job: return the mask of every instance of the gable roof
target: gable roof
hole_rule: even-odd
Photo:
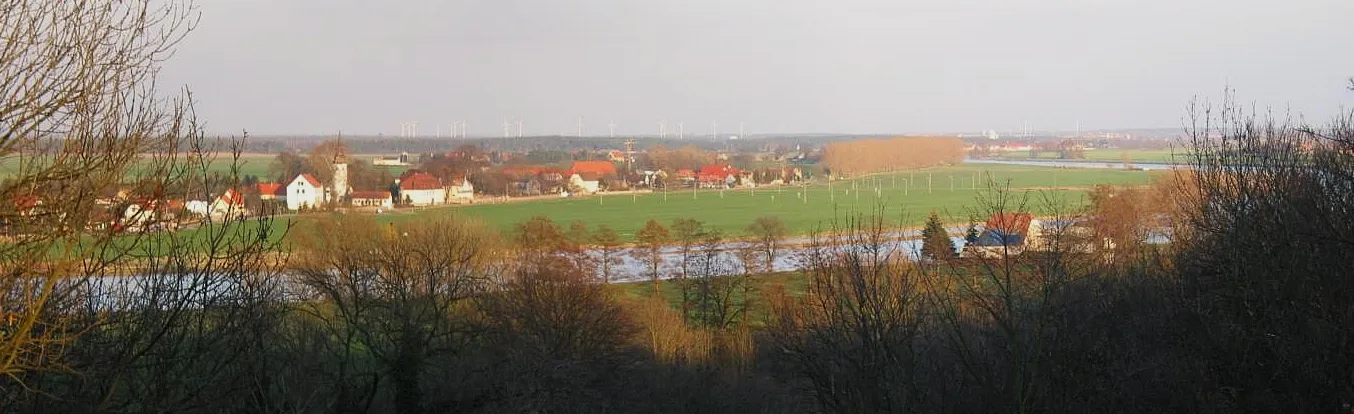
[[[582,172],[573,174],[579,176],[582,181],[597,181],[600,179],[601,175],[597,173],[593,172]]]
[[[442,189],[443,187],[439,179],[429,173],[418,172],[406,175],[399,181],[399,186],[402,191],[407,190],[429,190]]]
[[[588,172],[595,173],[601,175],[615,174],[616,170],[615,165],[609,161],[575,161],[569,171],[569,174]]]
[[[308,173],[304,173],[296,177],[302,179],[312,186],[317,187],[321,186],[321,182],[312,175]],[[297,181],[294,178],[293,182]]]
[[[1032,214],[1025,212],[994,213],[986,222],[985,228],[990,229],[997,229],[1007,233],[1024,235],[1028,230],[1032,219]]]
[[[234,189],[227,189],[222,195],[218,197],[218,200],[223,202],[229,205],[236,206],[244,204],[244,197],[240,192]]]
[[[266,183],[262,182],[257,184],[257,188],[260,195],[267,195],[284,196],[286,195],[285,188],[281,183]]]

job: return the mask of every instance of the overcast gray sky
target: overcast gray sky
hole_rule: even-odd
[[[1354,100],[1344,79],[1354,73],[1354,0],[1142,0],[1138,1],[818,0],[221,0],[200,2],[201,22],[166,67],[161,79],[170,85],[190,85],[212,133],[319,134],[340,130],[355,134],[399,134],[399,121],[418,120],[420,135],[433,135],[435,124],[466,120],[472,135],[500,135],[503,117],[524,118],[527,134],[573,132],[577,116],[583,116],[589,134],[606,134],[606,121],[615,120],[619,132],[656,134],[659,120],[684,121],[687,133],[708,133],[714,120],[725,133],[745,121],[749,132],[925,132],[1016,129],[1026,120],[1039,129],[1106,128],[1179,126],[1187,100],[1196,95],[1215,97],[1230,83],[1242,100],[1299,111],[1311,118],[1326,118]]]

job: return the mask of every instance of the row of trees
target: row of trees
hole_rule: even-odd
[[[835,173],[848,174],[858,174],[953,164],[962,161],[965,155],[963,142],[956,138],[930,137],[912,137],[908,138],[872,139],[829,143],[825,148],[821,162],[823,166]]]

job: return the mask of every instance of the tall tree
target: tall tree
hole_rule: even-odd
[[[747,231],[755,240],[763,260],[763,271],[768,273],[774,271],[774,264],[780,249],[780,244],[787,234],[787,230],[783,220],[775,216],[766,216],[756,218],[753,223],[748,226]]]
[[[669,230],[656,220],[651,219],[635,234],[639,244],[632,252],[645,266],[652,283],[654,296],[660,295],[659,285],[660,269],[663,263],[662,250],[669,242]]]
[[[923,244],[921,252],[922,258],[931,261],[944,261],[955,257],[956,253],[954,244],[948,233],[936,212],[932,211],[923,230],[922,234]]]
[[[621,241],[618,233],[608,225],[600,224],[591,237],[591,242],[596,245],[599,254],[600,270],[603,282],[610,283],[610,279],[612,268],[619,261],[616,255],[617,251],[621,244]]]

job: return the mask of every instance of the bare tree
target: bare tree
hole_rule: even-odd
[[[808,275],[808,291],[804,297],[783,296],[773,301],[768,331],[772,342],[789,368],[812,385],[813,395],[822,407],[835,412],[893,412],[924,411],[922,387],[925,383],[918,376],[918,340],[922,327],[920,275],[907,261],[908,254],[888,239],[889,230],[881,218],[852,218],[837,228],[837,239],[814,235],[800,259]]]
[[[4,313],[5,333],[0,340],[0,373],[22,385],[24,373],[58,368],[69,341],[89,327],[71,324],[72,314],[52,311],[51,306],[81,284],[81,276],[130,269],[128,252],[136,250],[141,237],[125,238],[113,231],[112,214],[93,201],[124,182],[138,182],[133,191],[147,215],[159,218],[171,190],[182,188],[191,156],[190,145],[202,143],[187,93],[168,101],[156,91],[154,79],[160,63],[171,54],[175,45],[194,25],[197,13],[185,2],[26,1],[10,0],[0,3],[0,96],[0,163],[16,166],[15,172],[0,183],[0,220],[6,240],[0,248],[0,268],[6,269],[0,281],[0,312]]]
[[[653,287],[653,294],[657,297],[660,293],[659,288],[660,270],[663,263],[662,252],[663,247],[669,242],[669,230],[656,221],[651,219],[635,234],[639,244],[631,251],[634,256],[644,263]]]
[[[368,387],[375,387],[389,377],[394,408],[402,412],[419,412],[425,409],[422,378],[431,369],[434,357],[454,353],[463,346],[471,329],[468,321],[457,317],[456,308],[465,300],[480,292],[495,275],[502,256],[495,249],[492,235],[478,224],[455,220],[443,220],[426,223],[385,226],[379,225],[369,218],[346,217],[342,220],[321,221],[314,228],[299,234],[298,246],[306,246],[297,255],[291,268],[317,299],[308,309],[308,313],[321,322],[336,340],[337,350],[351,360],[372,359],[380,370],[366,373]],[[338,405],[370,406],[371,400],[339,398]],[[343,382],[353,373],[338,372]]]
[[[616,255],[621,245],[621,241],[617,232],[605,224],[600,224],[591,237],[592,243],[596,245],[600,257],[598,259],[603,283],[610,283],[611,280],[612,268],[618,263],[619,259]]]
[[[763,271],[767,273],[774,271],[774,265],[780,251],[780,243],[786,236],[788,231],[783,221],[779,217],[773,216],[757,217],[747,228],[748,233],[753,236],[755,243],[763,258]]]

